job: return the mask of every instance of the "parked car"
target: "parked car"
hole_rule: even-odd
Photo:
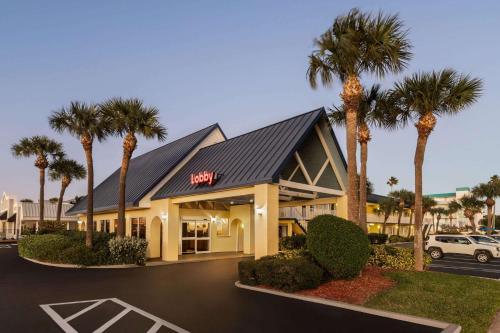
[[[478,243],[493,244],[500,244],[500,240],[498,240],[491,236],[481,235],[467,235],[477,241]]]
[[[460,235],[430,235],[426,240],[425,245],[425,249],[433,259],[440,259],[446,254],[450,253],[470,255],[474,257],[479,263],[486,263],[493,257],[500,258],[500,244],[488,243],[480,243],[470,236]]]
[[[490,237],[494,238],[495,240],[500,241],[500,235],[496,234],[497,235],[491,235]]]

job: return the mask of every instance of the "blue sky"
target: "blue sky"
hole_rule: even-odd
[[[9,147],[21,137],[37,134],[47,134],[63,142],[70,156],[84,163],[83,151],[78,141],[72,137],[53,133],[46,123],[49,113],[74,100],[97,102],[112,96],[138,97],[160,109],[162,122],[168,127],[169,141],[218,121],[230,137],[309,110],[339,102],[340,84],[328,89],[311,90],[306,79],[307,57],[313,49],[312,40],[326,30],[336,16],[356,7],[366,10],[399,13],[409,29],[415,55],[405,73],[379,80],[385,88],[413,71],[440,69],[447,67],[482,78],[486,88],[479,102],[459,116],[439,119],[436,130],[430,138],[424,166],[424,192],[448,192],[459,186],[472,186],[500,172],[499,140],[496,134],[499,117],[496,95],[500,89],[500,19],[500,3],[492,1],[229,1],[2,1],[0,15],[0,112],[2,123],[0,134],[0,190],[22,197],[38,198],[37,172],[31,160],[11,158]],[[390,176],[399,177],[401,186],[413,189],[413,157],[417,130],[410,128],[392,133],[375,131],[369,150],[369,175],[377,193],[387,193],[386,179]],[[95,182],[99,183],[121,164],[121,144],[117,138],[95,146]],[[68,197],[85,193],[85,181],[73,184],[68,190]],[[157,142],[140,139],[137,155],[158,146]],[[46,197],[57,196],[59,184],[47,183]],[[344,129],[334,129],[341,143],[344,148]],[[377,80],[365,76],[362,83],[369,85]]]

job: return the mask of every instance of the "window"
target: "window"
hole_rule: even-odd
[[[229,226],[228,219],[222,218],[217,217],[215,221],[216,227],[216,232],[217,236],[222,237],[226,237],[230,236],[230,230]]]
[[[448,237],[436,237],[436,241],[446,243],[450,243],[454,240],[452,238]]]
[[[469,236],[473,239],[478,242],[489,243],[498,243],[495,240],[488,237],[482,236]]]
[[[101,232],[104,232],[109,233],[110,231],[110,220],[100,220],[100,228]]]
[[[131,219],[132,227],[131,237],[136,237],[144,239],[146,238],[146,222],[144,217],[141,217],[137,218],[133,218]]]
[[[454,239],[455,243],[460,244],[471,244],[471,243],[467,238],[459,237]]]

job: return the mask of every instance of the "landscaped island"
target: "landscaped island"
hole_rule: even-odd
[[[117,237],[113,234],[98,232],[94,233],[92,248],[88,248],[85,244],[85,232],[81,231],[59,231],[53,233],[30,235],[23,237],[18,243],[18,247],[20,256],[30,259],[52,264],[68,264],[82,266],[112,265],[129,264],[144,265],[146,258],[147,241],[133,237]]]
[[[415,260],[412,249],[400,248],[384,245],[370,245],[370,241],[360,228],[351,222],[331,215],[322,215],[310,221],[307,236],[291,237],[283,238],[280,244],[281,251],[278,255],[264,257],[258,260],[246,260],[239,263],[239,282],[248,285],[259,286],[297,293],[306,296],[318,297],[361,305],[374,308],[433,319],[461,325],[464,332],[474,333],[487,331],[495,315],[500,309],[500,285],[498,281],[443,273],[414,271]],[[432,261],[427,254],[424,258],[426,266]]]

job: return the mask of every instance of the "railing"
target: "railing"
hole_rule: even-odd
[[[327,214],[336,215],[336,211],[331,209],[318,208],[314,205],[312,210],[308,205],[304,210],[301,206],[293,206],[291,207],[281,207],[279,210],[280,218],[296,219],[299,221],[306,221],[311,219],[317,216]]]

